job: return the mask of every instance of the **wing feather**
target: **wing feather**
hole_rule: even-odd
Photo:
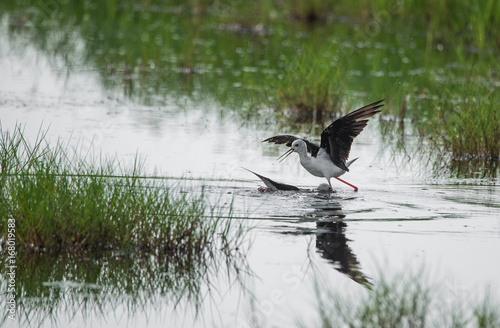
[[[306,143],[307,147],[307,151],[312,155],[310,156],[316,157],[318,152],[320,148],[319,146],[307,140],[299,138],[295,136],[289,135],[277,135],[263,140],[263,142],[268,142],[278,144],[286,144],[286,146],[291,147],[293,142],[294,141],[298,139],[302,140]]]
[[[368,122],[368,118],[380,112],[379,108],[383,106],[383,104],[379,104],[384,100],[380,100],[356,110],[338,119],[328,126],[321,134],[321,147],[326,150],[334,164],[345,171],[349,171],[345,164],[348,159],[353,139],[360,134]]]

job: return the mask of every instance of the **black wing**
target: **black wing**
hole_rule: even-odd
[[[309,141],[290,135],[277,135],[279,136],[274,136],[267,139],[263,140],[263,142],[268,142],[278,144],[286,144],[286,146],[291,147],[292,143],[296,140],[299,139],[303,140],[306,143],[307,147],[307,151],[312,155],[310,156],[316,157],[318,152],[320,148],[319,146]]]
[[[324,148],[328,152],[333,163],[340,168],[346,171],[349,171],[345,164],[349,156],[352,143],[354,138],[359,135],[368,122],[368,118],[380,112],[379,108],[383,106],[383,104],[379,104],[384,100],[380,100],[356,110],[336,120],[323,131],[321,135],[321,148]]]

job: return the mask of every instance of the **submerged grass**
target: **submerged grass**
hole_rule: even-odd
[[[318,314],[321,327],[348,327],[352,328],[383,327],[473,327],[483,328],[500,326],[500,313],[494,299],[486,296],[482,302],[473,304],[470,294],[462,295],[463,299],[457,298],[456,291],[448,291],[427,285],[421,274],[401,274],[389,279],[382,276],[381,280],[373,285],[371,290],[366,290],[364,296],[356,300],[348,299],[323,286],[316,279],[315,288],[318,301]]]
[[[181,185],[170,186],[164,180],[144,179],[141,162],[138,158],[131,169],[125,169],[112,160],[101,160],[100,165],[79,156],[76,151],[71,152],[60,143],[52,145],[45,141],[46,132],[40,132],[33,145],[25,139],[21,127],[17,126],[12,133],[3,130],[0,139],[0,217],[6,218],[0,222],[0,241],[5,244],[8,234],[8,222],[15,223],[16,244],[22,249],[33,251],[66,251],[120,249],[151,251],[157,250],[198,252],[208,245],[220,230],[227,232],[227,226],[231,222],[209,217],[203,192],[186,192]]]

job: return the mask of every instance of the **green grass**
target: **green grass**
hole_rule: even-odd
[[[424,160],[429,161],[437,175],[448,171],[453,176],[495,177],[498,172],[498,163],[500,159],[500,109],[497,105],[500,101],[495,73],[490,71],[488,76],[482,76],[483,72],[489,72],[480,61],[471,67],[466,66],[452,69],[446,72],[432,72],[409,83],[408,93],[402,97],[394,97],[386,109],[393,114],[406,119],[414,128],[415,133],[420,136],[420,157]]]
[[[0,224],[0,239],[4,244],[7,239],[7,218],[15,221],[18,250],[37,251],[67,251],[121,249],[148,251],[200,252],[222,232],[222,240],[228,235],[230,220],[217,219],[218,208],[208,205],[202,190],[195,191],[179,183],[171,186],[164,180],[144,177],[140,160],[136,160],[130,169],[124,168],[116,160],[102,159],[98,161],[83,157],[59,143],[52,145],[46,142],[45,133],[40,132],[36,141],[32,144],[25,140],[22,129],[18,125],[11,133],[3,130],[0,140],[0,159],[1,163],[0,186],[0,217],[4,218]]]
[[[354,298],[340,295],[316,281],[315,287],[318,303],[318,311],[319,327],[329,327],[372,328],[379,327],[464,327],[491,328],[500,326],[500,312],[494,300],[487,295],[481,302],[473,302],[470,294],[461,293],[457,295],[460,291],[452,290],[444,290],[444,288],[427,284],[421,274],[401,274],[389,279],[383,277],[373,285],[371,290],[366,290],[363,296]]]
[[[427,120],[419,125],[421,133],[437,148],[443,148],[451,153],[453,160],[468,160],[473,159],[500,160],[500,112],[498,91],[493,87],[475,82],[462,81],[456,84],[446,85],[438,98],[430,102],[435,118]]]

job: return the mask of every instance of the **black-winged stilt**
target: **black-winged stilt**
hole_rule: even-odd
[[[332,177],[352,187],[357,192],[357,187],[339,178],[340,176],[349,171],[348,167],[357,159],[347,161],[351,147],[354,138],[359,135],[368,122],[368,118],[380,112],[379,108],[383,106],[380,100],[356,110],[338,119],[324,129],[321,135],[321,144],[319,146],[307,140],[290,135],[279,135],[263,140],[263,142],[270,142],[278,144],[286,144],[290,149],[278,158],[282,161],[293,152],[298,152],[301,165],[310,173],[315,176],[326,178],[332,190],[330,180]],[[311,153],[310,157],[307,153]]]
[[[276,191],[280,190],[287,191],[297,191],[300,189],[299,188],[295,186],[277,182],[261,175],[257,174],[257,173],[243,167],[243,169],[244,169],[252,173],[262,180],[262,182],[269,188],[268,190]]]

